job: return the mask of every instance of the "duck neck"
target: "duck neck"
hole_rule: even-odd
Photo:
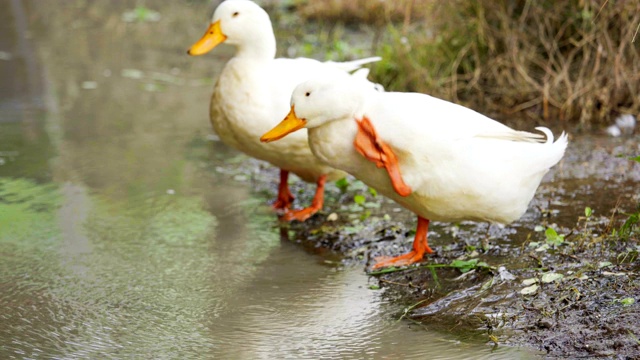
[[[274,34],[270,33],[271,34],[262,34],[251,39],[251,41],[236,45],[237,49],[235,56],[237,58],[252,60],[271,60],[275,58],[276,52],[276,42]]]

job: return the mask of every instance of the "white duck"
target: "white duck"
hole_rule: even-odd
[[[445,221],[475,220],[507,224],[519,218],[525,211],[545,173],[562,158],[568,141],[564,132],[555,143],[551,131],[543,127],[536,128],[546,136],[515,130],[465,107],[419,93],[377,92],[355,80],[343,76],[338,78],[310,80],[297,86],[291,98],[291,109],[288,116],[277,126],[260,139],[266,142],[277,140],[298,129],[308,128],[310,147],[315,155],[333,167],[346,171],[418,215],[418,223],[412,252],[378,262],[374,268],[415,263],[432,251],[427,242],[428,220]]]
[[[330,76],[334,73],[345,73],[359,68],[364,64],[381,59],[376,57],[342,63],[322,62],[307,58],[285,59],[275,59],[276,43],[269,15],[259,6],[248,0],[228,0],[221,3],[214,12],[211,24],[201,39],[188,50],[189,55],[202,55],[223,42],[235,46],[237,51],[224,67],[215,85],[210,107],[210,119],[214,129],[224,143],[251,156],[268,162],[280,168],[280,182],[278,194],[274,207],[285,211],[283,219],[303,221],[322,208],[325,181],[341,178],[345,174],[328,166],[313,156],[309,148],[306,131],[298,133],[281,142],[272,144],[262,144],[259,140],[260,135],[277,124],[288,110],[290,96],[296,85],[312,76]],[[298,211],[288,210],[294,198],[289,191],[287,181],[289,172],[293,172],[305,181],[318,183],[312,206]],[[367,72],[358,72],[353,76],[360,76]]]

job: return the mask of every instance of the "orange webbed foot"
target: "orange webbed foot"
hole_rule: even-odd
[[[413,250],[408,253],[399,256],[393,257],[379,257],[375,259],[377,261],[372,267],[374,270],[386,267],[395,266],[404,266],[411,265],[415,263],[420,262],[424,257],[424,252],[421,253]],[[426,253],[432,253],[430,247]]]
[[[418,216],[418,221],[415,238],[414,239],[412,251],[396,257],[384,257],[376,258],[376,262],[371,269],[378,269],[391,266],[404,266],[416,263],[423,259],[425,253],[429,254],[433,253],[433,251],[428,244],[427,236],[428,232],[429,220],[419,217]]]
[[[321,209],[311,206],[310,207],[298,210],[286,210],[284,214],[281,216],[281,220],[287,221],[291,221],[296,220],[301,222],[306,220],[319,211]]]
[[[294,200],[295,199],[291,193],[287,191],[286,193],[279,194],[278,197],[272,206],[275,210],[285,210],[289,209]]]
[[[298,220],[299,221],[304,221],[313,215],[317,212],[322,209],[323,205],[324,188],[326,181],[326,175],[323,175],[318,178],[316,192],[313,200],[311,206],[303,209],[297,210],[293,210],[285,209],[284,215],[282,215],[281,220],[288,221]]]

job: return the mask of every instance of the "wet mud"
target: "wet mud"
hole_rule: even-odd
[[[400,254],[410,249],[415,228],[415,217],[391,201],[373,193],[355,178],[328,187],[325,209],[305,223],[279,224],[283,237],[329,260],[347,265],[358,264],[379,282],[377,287],[387,296],[405,305],[403,317],[427,327],[453,333],[474,332],[493,346],[525,346],[541,351],[549,357],[613,358],[630,359],[640,357],[640,307],[639,254],[640,246],[638,223],[625,234],[619,233],[625,222],[632,224],[640,203],[640,165],[627,157],[640,152],[637,137],[617,139],[600,136],[587,136],[572,139],[565,158],[545,178],[527,212],[519,221],[504,227],[485,223],[434,223],[429,230],[430,245],[435,251],[420,264],[400,269],[390,269],[374,272],[369,267],[376,256]],[[235,167],[225,168],[232,175],[253,183],[266,200],[275,194],[277,174],[266,165],[247,159]],[[299,182],[292,182],[298,207],[310,202],[313,194],[312,186]],[[584,208],[592,209],[587,217]]]

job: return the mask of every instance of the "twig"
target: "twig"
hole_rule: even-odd
[[[409,267],[393,267],[385,268],[380,270],[374,271],[369,272],[368,275],[380,275],[390,273],[406,271],[410,270],[414,270],[422,268],[428,268],[432,269],[436,268],[451,267],[451,265],[449,264],[430,264],[426,265]]]
[[[565,257],[568,257],[578,262],[580,262],[580,259],[579,258],[575,256],[570,254],[560,253],[558,254]]]
[[[541,103],[543,100],[540,96],[529,101],[520,104],[506,111],[507,114],[513,114],[522,111],[526,109],[537,105]]]
[[[405,308],[403,313],[401,317],[397,320],[397,322],[401,321],[409,312],[419,305],[429,300],[430,299],[424,299],[410,306]]]
[[[526,310],[533,311],[541,312],[539,311],[541,310],[535,307],[531,307],[524,305],[526,304],[521,304],[522,308]]]
[[[595,17],[594,16],[593,22],[595,22],[595,21],[598,17],[601,12],[602,12],[603,8],[607,5],[608,1],[609,0],[606,0],[602,5],[599,10]]]
[[[402,286],[405,286],[417,288],[419,287],[415,285],[410,282],[405,284],[405,283],[396,282],[383,279],[379,279],[379,281],[386,283]]]
[[[537,261],[539,266],[542,267],[543,263],[541,259],[532,253],[530,253],[527,255]]]
[[[441,286],[440,285],[437,274],[435,270],[436,269],[432,267],[431,269],[430,267],[430,271],[434,281],[435,285],[437,289],[440,289]]]

